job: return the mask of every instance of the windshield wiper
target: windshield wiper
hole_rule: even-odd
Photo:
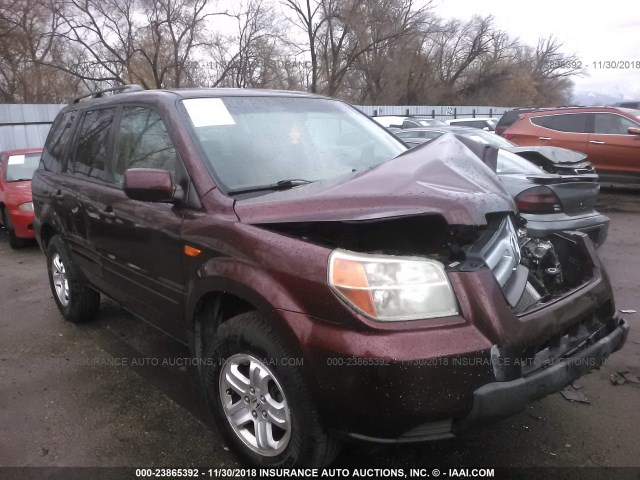
[[[282,190],[286,190],[294,187],[308,184],[313,182],[313,181],[302,179],[289,179],[285,180],[281,180],[273,184],[264,185],[230,190],[227,192],[229,195],[233,195],[256,192],[275,190],[273,191]]]

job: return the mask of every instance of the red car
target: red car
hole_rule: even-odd
[[[40,162],[42,148],[33,148],[29,149],[9,150],[2,152],[0,159],[0,221],[9,234],[10,247],[17,248],[23,246],[25,239],[34,238],[33,224],[34,214],[32,199],[31,182],[32,177]]]

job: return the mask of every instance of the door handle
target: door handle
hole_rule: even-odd
[[[553,140],[549,137],[539,137],[539,140],[544,140],[546,141]]]
[[[603,145],[606,143],[602,141],[590,140],[590,143],[594,144]]]

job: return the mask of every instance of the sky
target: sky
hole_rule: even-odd
[[[434,12],[441,17],[467,19],[471,18],[474,14],[495,16],[495,25],[507,32],[513,37],[518,37],[525,43],[536,45],[539,37],[553,35],[563,44],[563,53],[575,54],[586,68],[587,74],[583,77],[574,77],[575,90],[585,92],[591,91],[624,99],[640,100],[640,68],[628,69],[611,69],[595,68],[594,62],[618,61],[640,62],[640,2],[633,0],[580,1],[574,0],[433,0]]]

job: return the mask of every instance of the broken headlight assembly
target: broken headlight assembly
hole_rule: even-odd
[[[329,285],[346,303],[373,319],[381,321],[398,321],[424,319],[456,315],[458,311],[455,296],[442,263],[432,259],[411,257],[356,253],[338,249],[333,251],[329,259]]]

